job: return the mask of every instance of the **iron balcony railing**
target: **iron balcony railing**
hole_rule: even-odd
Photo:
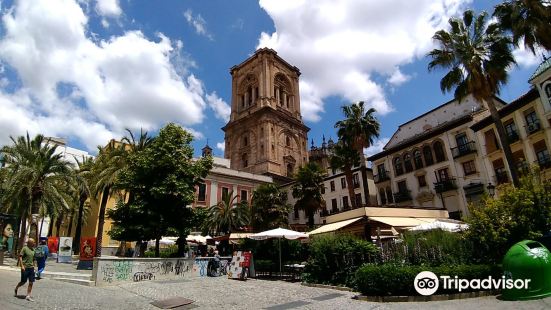
[[[464,144],[458,145],[457,147],[451,148],[453,159],[457,158],[476,152],[475,141],[471,141]]]
[[[393,192],[394,202],[397,203],[413,200],[409,190],[403,190],[405,191],[401,191],[394,193]]]
[[[374,175],[374,183],[379,183],[390,180],[390,175],[389,171],[384,171],[384,173],[380,173],[376,175]]]
[[[434,183],[434,188],[436,193],[442,193],[448,191],[457,189],[457,186],[455,182],[456,180],[453,178],[447,178],[449,179],[444,179],[439,181],[439,182]]]
[[[506,171],[496,171],[496,177],[495,175],[496,183],[498,184],[502,184],[510,182]]]
[[[549,155],[545,155],[547,156],[544,156],[535,161],[536,164],[538,164],[541,170],[547,169],[551,168],[551,156]]]
[[[511,144],[512,143],[519,141],[520,138],[517,132],[516,131],[511,131],[513,132],[509,132],[507,135],[508,142]]]
[[[540,130],[541,129],[541,125],[539,120],[534,121],[526,125],[526,130],[528,135],[529,135]]]

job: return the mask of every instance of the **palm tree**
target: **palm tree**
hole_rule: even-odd
[[[354,209],[357,207],[356,202],[353,183],[353,179],[352,168],[359,165],[360,161],[359,153],[354,149],[348,145],[345,141],[341,140],[334,146],[330,159],[330,165],[332,169],[338,169],[344,172],[347,184],[348,184],[348,191],[351,204]],[[366,196],[366,200],[370,196]]]
[[[364,186],[364,194],[366,202],[368,202],[369,193],[367,183],[367,177],[365,163],[364,148],[368,147],[374,143],[374,139],[379,137],[380,133],[380,124],[374,115],[376,111],[373,107],[365,111],[364,101],[344,106],[341,108],[346,119],[336,122],[335,127],[338,131],[339,140],[344,142],[359,154],[362,179]],[[353,189],[352,178],[347,178],[348,187]],[[355,198],[351,196],[352,205],[355,206]]]
[[[513,43],[516,47],[523,40],[525,47],[531,50],[535,55],[535,47],[540,46],[547,50],[551,50],[551,1],[547,0],[508,0],[496,6],[493,16],[497,18],[502,29],[511,33]]]
[[[307,164],[299,169],[295,177],[295,183],[292,187],[292,196],[297,199],[295,207],[305,211],[308,218],[308,224],[311,229],[314,225],[314,214],[325,204],[322,194],[324,172],[315,162],[308,162]]]
[[[120,173],[125,169],[129,155],[135,152],[138,152],[148,147],[153,140],[148,135],[148,133],[141,130],[139,139],[136,140],[133,133],[128,129],[125,129],[131,137],[123,137],[120,144],[113,140],[104,148],[100,147],[96,161],[92,171],[94,182],[93,191],[94,197],[101,197],[100,207],[98,219],[98,227],[96,239],[96,256],[101,256],[103,233],[103,228],[105,221],[105,211],[107,206],[108,198],[114,194],[120,194],[124,189],[117,187],[117,180]],[[132,193],[128,193],[128,199],[130,202],[133,198]]]
[[[428,66],[429,71],[438,68],[449,69],[448,73],[441,79],[440,85],[442,92],[448,92],[455,88],[455,98],[459,100],[470,94],[478,101],[486,104],[496,127],[514,185],[518,186],[518,176],[514,163],[512,154],[504,127],[494,102],[494,96],[499,93],[500,87],[508,81],[508,70],[515,62],[511,49],[511,40],[503,34],[497,23],[488,23],[487,18],[487,13],[483,12],[476,17],[472,10],[466,10],[463,15],[463,19],[451,18],[449,22],[451,28],[449,32],[445,30],[438,30],[433,37],[439,47],[428,54],[432,59]]]
[[[207,218],[205,222],[205,225],[208,230],[213,230],[219,233],[230,233],[243,227],[249,223],[249,211],[246,201],[240,202],[237,201],[239,196],[234,196],[232,190],[228,193],[223,195],[222,200],[216,204],[208,208]]]
[[[3,203],[7,205],[8,210],[18,213],[21,218],[21,231],[18,244],[19,248],[23,246],[26,231],[27,221],[32,219],[31,214],[38,213],[41,208],[51,211],[56,210],[67,210],[69,197],[65,190],[70,182],[71,174],[70,163],[62,158],[62,154],[56,154],[57,146],[49,144],[49,140],[40,135],[35,136],[31,141],[28,132],[26,136],[21,136],[16,139],[10,137],[14,145],[5,146],[0,150],[4,155],[3,161],[6,165],[6,171],[3,197]]]
[[[75,193],[78,204],[78,210],[76,228],[75,237],[73,241],[73,249],[75,249],[75,254],[79,254],[80,250],[80,241],[82,229],[83,218],[85,210],[85,206],[87,201],[91,196],[92,173],[92,169],[94,165],[94,157],[87,157],[83,156],[80,162],[76,157],[77,166],[74,172],[76,189]]]
[[[287,195],[279,190],[278,186],[274,184],[263,184],[257,187],[253,193],[251,207],[251,213],[250,220],[253,231],[261,231],[288,225],[288,215],[290,210],[290,206],[287,202]]]

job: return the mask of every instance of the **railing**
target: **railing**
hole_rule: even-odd
[[[508,133],[507,136],[508,141],[510,144],[515,142],[519,140],[520,138],[517,132],[515,131]]]
[[[547,155],[535,161],[536,164],[538,164],[541,170],[547,169],[551,168],[551,156],[549,155]]]
[[[374,183],[377,183],[375,184],[382,182],[389,180],[390,180],[390,175],[389,171],[385,171],[384,173],[379,173],[378,175],[374,175]]]
[[[396,193],[393,193],[394,201],[396,203],[404,202],[407,201],[411,201],[412,199],[411,195],[409,190],[405,191],[400,191]]]
[[[526,125],[526,130],[528,135],[529,135],[540,130],[541,129],[541,125],[539,120],[538,120]]]
[[[471,141],[464,144],[458,146],[454,148],[451,148],[453,158],[458,158],[463,156],[469,154],[476,152],[475,141]]]
[[[495,176],[497,185],[498,184],[502,184],[510,182],[506,171],[499,171],[501,172],[496,172],[496,176]]]
[[[449,179],[444,179],[439,182],[434,183],[434,188],[437,194],[438,193],[442,193],[448,191],[457,189],[456,183],[454,178],[447,178]]]

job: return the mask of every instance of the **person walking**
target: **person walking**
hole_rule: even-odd
[[[28,281],[29,281],[27,290],[27,294],[25,298],[28,301],[34,301],[31,295],[33,284],[35,280],[35,276],[34,263],[36,261],[35,256],[35,239],[29,238],[26,245],[21,249],[19,257],[18,262],[21,267],[21,280],[14,289],[15,297],[19,296],[18,295],[18,289],[22,286]]]
[[[37,264],[37,269],[36,280],[40,280],[41,279],[41,275],[45,268],[47,258],[49,254],[49,252],[48,248],[46,244],[46,239],[41,239],[38,246],[36,247],[35,252],[35,257]]]

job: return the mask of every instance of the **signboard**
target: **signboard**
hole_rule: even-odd
[[[235,279],[246,280],[248,275],[252,254],[250,252],[236,251],[232,257],[232,260],[228,266],[227,272],[228,278]]]
[[[9,215],[0,214],[0,225],[2,234],[0,240],[0,251],[2,250],[8,252],[12,252],[15,243],[15,235],[17,232],[17,222],[13,216]]]
[[[72,237],[60,237],[59,240],[59,248],[58,261],[59,263],[63,262],[67,262],[70,263],[72,259]]]
[[[57,237],[48,237],[47,242],[49,253],[58,253],[58,251],[59,241]]]
[[[82,239],[81,237],[80,248],[80,261],[92,261],[95,255],[96,249],[96,237],[83,237]]]

